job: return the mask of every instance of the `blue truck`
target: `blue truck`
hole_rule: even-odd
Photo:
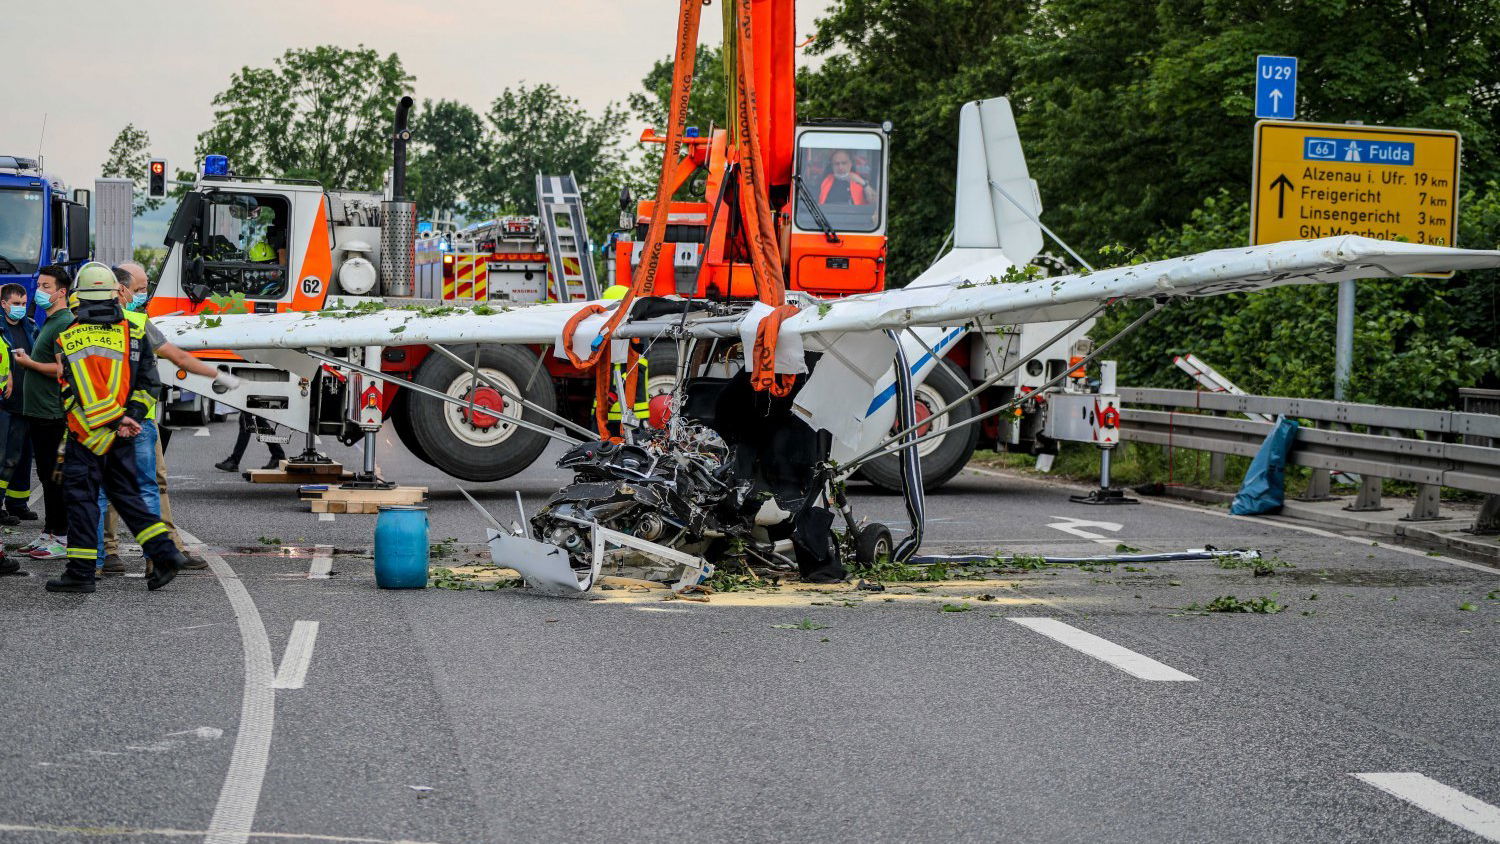
[[[89,191],[70,191],[60,179],[44,173],[35,159],[0,154],[0,284],[18,282],[27,288],[29,298],[34,291],[39,268],[52,264],[62,264],[75,271],[90,258]]]

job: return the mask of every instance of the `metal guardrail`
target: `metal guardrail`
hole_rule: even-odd
[[[1329,401],[1161,389],[1121,388],[1122,410],[1121,440],[1212,452],[1215,456],[1214,472],[1222,479],[1223,455],[1254,456],[1272,426],[1268,423],[1228,416],[1232,414],[1258,413],[1287,416],[1303,422],[1287,461],[1314,469],[1305,500],[1328,500],[1331,471],[1360,474],[1360,490],[1349,511],[1389,510],[1381,504],[1381,478],[1411,482],[1418,486],[1417,500],[1406,520],[1423,521],[1446,518],[1439,513],[1439,490],[1445,487],[1500,496],[1500,448],[1465,443],[1500,442],[1500,415],[1381,406]]]

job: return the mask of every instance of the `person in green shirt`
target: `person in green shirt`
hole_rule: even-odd
[[[67,512],[61,483],[53,478],[57,473],[60,447],[67,433],[59,381],[61,366],[58,356],[58,335],[74,322],[74,316],[67,306],[67,291],[72,278],[65,267],[53,265],[40,269],[35,296],[36,305],[45,310],[46,320],[40,328],[30,354],[23,350],[13,351],[13,363],[31,373],[22,380],[23,415],[27,420],[36,471],[43,488],[44,517],[42,534],[32,543],[21,549],[35,559],[46,560],[67,558]]]

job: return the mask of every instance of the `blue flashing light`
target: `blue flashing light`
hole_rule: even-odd
[[[685,128],[685,137],[692,138],[696,138],[700,137],[700,132],[698,127],[694,126],[689,126]]]
[[[216,154],[205,155],[203,166],[203,175],[208,176],[223,176],[227,177],[229,174],[229,164],[227,156]]]

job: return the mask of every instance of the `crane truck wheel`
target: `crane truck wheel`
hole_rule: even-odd
[[[477,482],[495,481],[517,474],[532,464],[548,445],[548,436],[522,428],[509,420],[522,419],[538,426],[551,427],[552,423],[536,411],[521,412],[523,408],[480,380],[477,384],[467,369],[441,355],[429,355],[417,369],[414,379],[418,384],[489,410],[475,410],[415,392],[407,398],[407,410],[414,441],[430,464],[459,479]],[[556,411],[556,395],[552,381],[544,371],[532,377],[538,359],[528,348],[504,345],[480,348],[470,345],[451,349],[460,359],[476,363],[480,374],[546,409]]]
[[[976,398],[971,398],[944,416],[934,416],[933,412],[956,400],[970,389],[969,382],[955,366],[946,360],[940,362],[915,391],[915,401],[920,434],[951,427],[978,414],[979,406]],[[970,459],[977,445],[979,431],[977,425],[970,425],[920,443],[917,447],[921,460],[923,487],[929,491],[935,490],[959,473]],[[899,454],[888,454],[864,464],[856,473],[881,490],[889,492],[901,492],[901,480]]]
[[[397,437],[405,448],[420,461],[429,465],[435,465],[433,460],[426,452],[417,438],[413,425],[409,398],[412,394],[409,390],[399,389],[390,412],[390,420]]]

